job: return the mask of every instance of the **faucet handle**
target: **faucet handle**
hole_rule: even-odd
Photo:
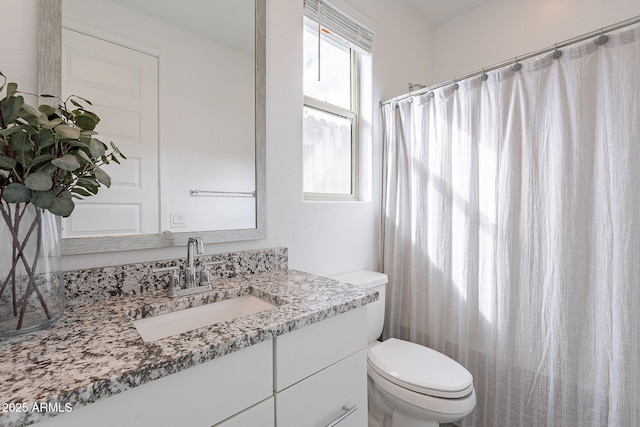
[[[179,272],[175,269],[171,274],[169,281],[169,286],[167,290],[167,293],[169,297],[173,297],[177,291],[181,290],[181,281]]]
[[[210,273],[209,269],[203,268],[199,273],[200,277],[199,278],[200,282],[199,285],[202,286],[211,286]]]

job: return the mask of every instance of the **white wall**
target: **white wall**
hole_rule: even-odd
[[[369,201],[351,202],[302,202],[301,162],[302,104],[302,0],[278,0],[270,2],[268,45],[268,87],[267,142],[268,242],[273,241],[289,247],[290,267],[321,274],[328,274],[363,268],[372,269],[377,268],[378,239],[380,216],[380,157],[379,101],[405,92],[407,81],[429,77],[429,56],[415,56],[412,51],[421,47],[426,40],[429,47],[430,31],[402,3],[383,0],[350,0],[346,6],[349,12],[363,17],[376,33],[372,58],[373,122],[370,126],[373,133],[372,163],[373,191]],[[401,38],[400,34],[410,35],[409,41],[399,50],[394,41]],[[398,61],[404,65],[399,68]]]
[[[403,3],[384,0],[349,0],[347,4],[369,22],[376,33],[372,60],[373,68],[372,88],[373,92],[372,122],[368,126],[373,133],[370,164],[371,174],[371,196],[368,201],[343,203],[303,202],[301,161],[302,155],[302,0],[268,0],[267,59],[267,236],[265,240],[210,245],[205,248],[207,253],[213,253],[279,246],[289,247],[290,267],[318,274],[330,274],[355,269],[375,269],[377,265],[380,212],[380,156],[379,101],[404,93],[408,82],[430,80],[431,30]],[[0,28],[0,56],[4,62],[11,62],[11,67],[0,66],[11,73],[10,78],[34,86],[35,68],[36,0],[3,0],[3,24]],[[62,262],[66,270],[186,256],[186,250],[182,247],[67,257]],[[19,33],[21,50],[8,54],[17,37]]]
[[[464,15],[438,27],[434,34],[433,77],[429,84],[442,82],[527,53],[538,50],[640,14],[640,0],[492,0]]]

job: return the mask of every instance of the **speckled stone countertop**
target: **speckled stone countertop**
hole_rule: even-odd
[[[0,342],[0,405],[11,404],[50,404],[64,408],[66,403],[75,408],[232,352],[361,306],[377,299],[377,293],[317,276],[293,270],[277,270],[230,278],[214,283],[214,291],[170,300],[162,290],[115,300],[69,307],[60,321],[51,329]],[[279,307],[148,343],[142,341],[131,320],[249,294],[259,296]],[[0,426],[19,426],[29,424],[51,416],[47,413],[6,411],[0,406]]]

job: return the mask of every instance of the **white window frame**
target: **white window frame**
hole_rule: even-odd
[[[347,109],[306,95],[304,97],[303,107],[314,109],[332,115],[336,115],[345,118],[350,119],[352,123],[351,142],[351,194],[308,192],[304,192],[303,196],[305,201],[354,201],[359,200],[359,108],[359,66],[358,53],[353,47],[349,47],[351,56],[351,109]]]

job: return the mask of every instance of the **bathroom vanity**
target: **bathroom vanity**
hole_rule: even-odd
[[[88,302],[70,307],[61,321],[51,329],[0,343],[0,402],[13,403],[0,413],[0,426],[18,426],[33,423],[43,426],[183,425],[198,426],[326,426],[342,419],[340,426],[366,426],[366,304],[377,299],[377,294],[325,278],[287,269],[241,274],[215,282],[214,291],[170,300],[162,289],[100,302]],[[273,308],[149,342],[143,341],[133,324],[133,320],[243,296],[250,295],[272,302]]]

